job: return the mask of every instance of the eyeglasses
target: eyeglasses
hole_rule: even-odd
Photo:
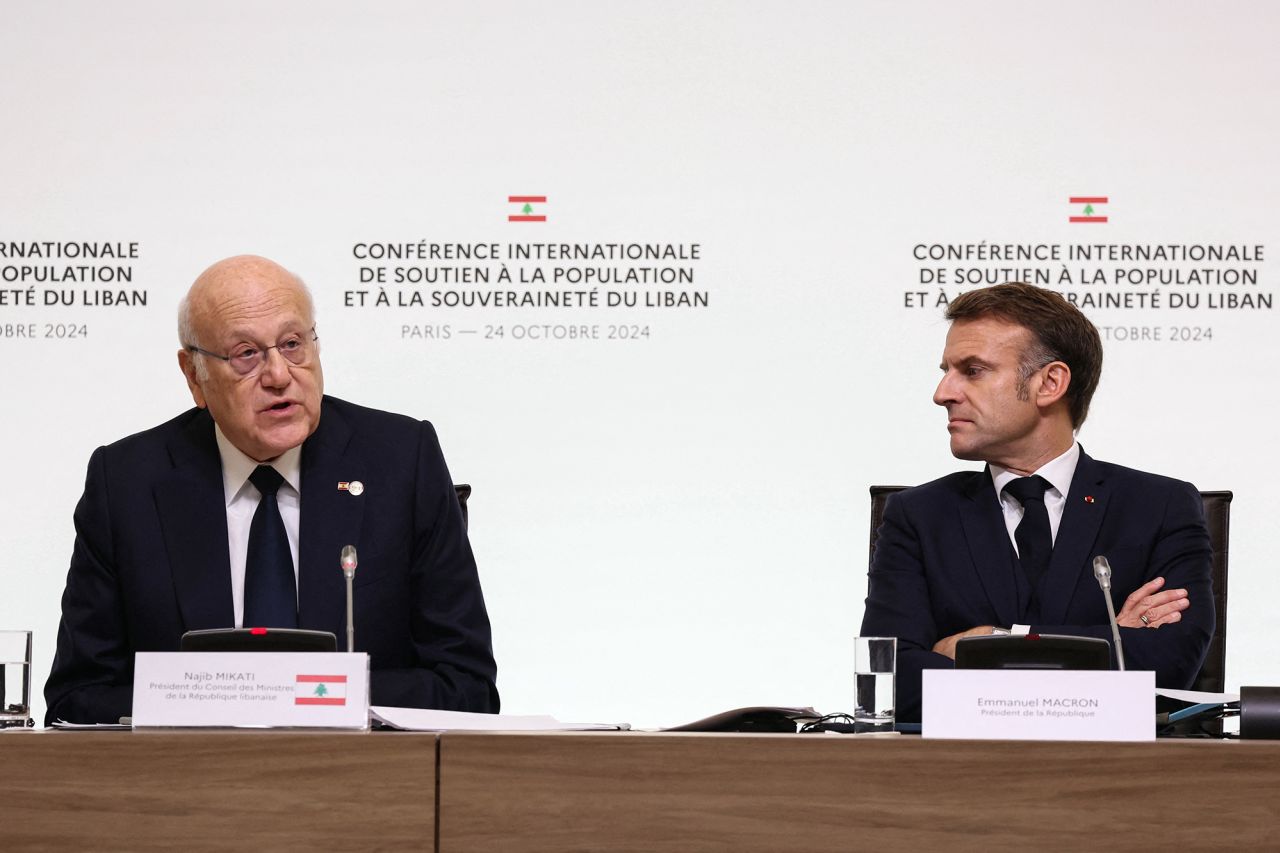
[[[303,366],[309,362],[315,351],[314,343],[319,340],[314,325],[308,332],[291,334],[273,346],[259,347],[247,343],[239,345],[228,354],[222,355],[206,350],[194,345],[186,345],[187,350],[224,361],[239,375],[247,376],[257,372],[265,365],[270,350],[275,349],[289,363],[296,366]]]

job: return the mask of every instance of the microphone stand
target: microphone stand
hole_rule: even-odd
[[[1095,556],[1093,563],[1093,568],[1096,579],[1103,592],[1116,651],[1117,660],[1120,671],[1125,671],[1125,665],[1118,623],[1111,594],[1111,569],[1109,562],[1105,556]]]
[[[340,563],[346,581],[347,653],[354,653],[353,581],[355,572],[358,564],[357,553],[354,545],[347,545],[341,550]]]

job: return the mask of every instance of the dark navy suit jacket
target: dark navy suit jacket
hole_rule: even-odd
[[[889,497],[871,565],[861,635],[898,637],[896,704],[898,721],[919,721],[922,669],[953,666],[950,659],[931,651],[936,641],[977,626],[1030,624],[1034,633],[1086,636],[1112,640],[1105,603],[1092,571],[1092,557],[1105,554],[1113,569],[1113,594],[1117,613],[1130,593],[1156,576],[1165,577],[1164,589],[1187,588],[1190,602],[1180,622],[1153,629],[1120,628],[1127,667],[1132,670],[1154,670],[1158,687],[1187,688],[1198,672],[1214,629],[1209,540],[1199,493],[1191,484],[1091,459],[1082,452],[1067,496],[1048,571],[1039,585],[1037,609],[1014,552],[989,470],[957,473]]]
[[[458,501],[433,427],[428,423],[324,397],[319,425],[302,446],[298,586],[300,627],[345,635],[345,580],[338,563],[342,546],[356,544],[360,561],[354,582],[356,649],[371,655],[371,697],[374,704],[494,712],[499,708],[489,621]],[[90,459],[85,490],[75,512],[76,539],[63,600],[56,655],[46,689],[47,721],[112,722],[131,712],[134,653],[141,651],[176,651],[184,631],[234,626],[224,492],[213,421],[206,411],[195,408],[162,425],[98,449]],[[338,482],[358,481],[366,487],[360,496],[337,488]]]

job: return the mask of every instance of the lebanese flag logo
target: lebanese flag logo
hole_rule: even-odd
[[[295,705],[345,705],[347,690],[347,675],[304,675],[300,674],[296,676],[295,691]]]
[[[1069,215],[1069,223],[1108,223],[1108,216],[1100,214],[1097,209],[1097,205],[1104,205],[1109,202],[1109,198],[1105,196],[1073,196],[1069,198],[1069,203],[1074,206],[1083,205],[1079,214]]]
[[[533,205],[545,205],[547,201],[546,195],[508,195],[508,203],[515,206],[515,212],[508,214],[508,222],[547,222],[547,216],[541,212]]]

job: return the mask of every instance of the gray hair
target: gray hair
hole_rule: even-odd
[[[190,291],[180,300],[177,317],[179,342],[182,349],[191,352],[197,377],[201,382],[208,379],[208,367],[200,353],[190,349],[196,345],[192,319]]]

